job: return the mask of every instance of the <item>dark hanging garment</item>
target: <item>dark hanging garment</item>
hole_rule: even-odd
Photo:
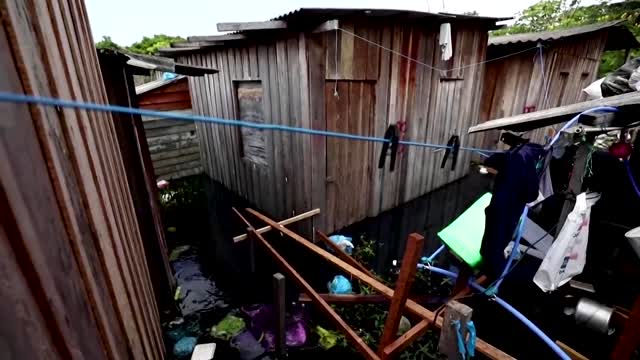
[[[486,217],[484,234],[481,247],[481,253],[487,271],[493,276],[499,276],[505,265],[504,249],[513,238],[514,232],[526,204],[535,200],[538,196],[539,187],[538,164],[545,153],[543,146],[538,144],[528,143],[518,147],[512,151],[493,155],[485,160],[485,165],[499,171],[495,179],[492,199],[489,205],[485,210]]]

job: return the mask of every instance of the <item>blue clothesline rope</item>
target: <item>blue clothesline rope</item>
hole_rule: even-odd
[[[109,105],[48,97],[4,92],[0,92],[0,102],[6,102],[34,104],[87,110],[91,111],[121,113],[169,119],[244,127],[262,130],[279,131],[331,137],[353,140],[386,143],[390,139],[337,132],[274,124],[257,123],[241,120],[232,120],[206,116],[148,110],[114,105]],[[452,148],[451,146],[402,140],[397,143],[404,145],[440,149]],[[504,151],[460,146],[459,150],[473,151],[485,156],[489,153],[500,153]]]

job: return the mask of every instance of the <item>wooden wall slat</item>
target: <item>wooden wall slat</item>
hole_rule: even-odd
[[[0,182],[3,199],[2,210],[12,215],[0,217],[1,233],[10,235],[12,248],[29,291],[23,291],[21,295],[33,298],[36,306],[24,310],[32,313],[33,327],[32,335],[40,342],[28,353],[11,352],[12,358],[31,358],[52,344],[55,348],[45,358],[73,359],[162,358],[164,353],[158,311],[154,297],[138,224],[111,115],[98,113],[20,105],[3,105],[6,126],[0,127],[0,140],[3,157]],[[0,56],[4,76],[0,82],[2,90],[102,103],[107,100],[83,4],[78,1],[7,1],[0,4],[3,21],[1,35],[3,44]],[[7,300],[17,294],[3,294]],[[12,326],[24,326],[19,321]]]
[[[596,79],[598,68],[606,40],[607,33],[598,33],[552,42],[543,49],[544,69],[542,68],[538,51],[534,50],[518,55],[487,63],[487,69],[483,87],[481,121],[485,121],[525,113],[525,106],[540,110],[576,103],[585,99],[582,89]],[[544,142],[549,129],[543,128],[528,132],[524,136],[535,142]],[[482,134],[480,142],[489,146],[498,144],[499,130]],[[496,49],[489,48],[490,57],[500,56]],[[545,91],[548,91],[548,98],[545,102]],[[543,86],[546,79],[547,89]]]

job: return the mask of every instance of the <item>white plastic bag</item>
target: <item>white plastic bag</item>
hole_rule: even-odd
[[[573,210],[567,217],[566,221],[556,239],[547,253],[540,267],[536,273],[533,280],[536,285],[546,292],[553,291],[567,282],[574,276],[581,273],[584,267],[586,260],[586,254],[589,232],[590,209],[600,198],[600,194],[590,193],[588,198],[586,193],[582,193],[577,196],[575,206]]]
[[[587,100],[601,99],[603,98],[602,94],[601,85],[605,78],[603,76],[602,78],[598,79],[582,90],[587,96]]]

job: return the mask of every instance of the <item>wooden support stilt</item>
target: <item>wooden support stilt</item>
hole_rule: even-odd
[[[388,314],[383,331],[378,350],[379,355],[384,359],[384,351],[385,347],[393,342],[397,336],[398,329],[402,314],[406,304],[411,286],[414,280],[418,261],[422,253],[424,242],[424,238],[418,234],[414,233],[409,235],[398,278]]]
[[[444,314],[444,319],[439,342],[439,351],[447,356],[447,360],[457,360],[465,358],[459,351],[458,346],[458,332],[453,322],[458,321],[460,326],[460,334],[465,342],[468,333],[467,322],[471,320],[472,310],[470,307],[454,300],[447,302]]]
[[[285,277],[279,273],[273,274],[274,301],[274,305],[276,317],[275,346],[275,352],[277,359],[284,359],[286,356],[286,344],[285,321],[286,310],[285,303]]]
[[[299,235],[258,212],[252,209],[246,210],[253,215],[289,237],[300,244],[328,261],[342,270],[347,272],[354,277],[370,286],[376,291],[388,298],[393,298],[394,291],[382,283],[336,257]],[[406,309],[412,314],[430,322],[435,321],[436,326],[441,327],[442,322],[441,318],[435,319],[435,314],[409,298],[406,303]],[[498,360],[515,359],[477,337],[476,345],[476,349],[491,359]],[[322,300],[317,293],[318,299]]]

